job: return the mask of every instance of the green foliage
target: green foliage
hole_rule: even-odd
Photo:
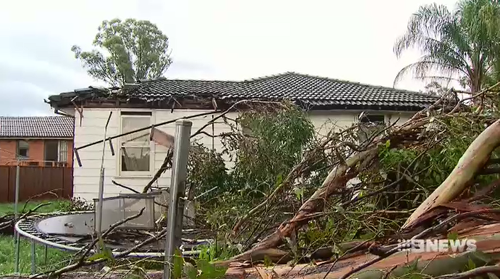
[[[124,22],[119,19],[114,19],[110,21],[104,20],[100,26],[93,42],[93,46],[104,50],[104,52],[95,49],[91,51],[82,51],[81,48],[75,45],[71,50],[75,53],[75,57],[82,61],[83,65],[87,70],[89,75],[98,80],[101,80],[113,86],[120,85],[127,83],[133,83],[141,79],[154,79],[162,76],[172,62],[168,49],[168,37],[159,30],[156,25],[148,21],[143,20],[127,19]],[[102,53],[109,53],[108,57]]]
[[[45,254],[45,246],[37,244],[35,247],[37,272],[43,272],[61,268],[69,264],[73,257],[72,253],[54,248],[47,248],[47,254]],[[1,235],[0,238],[0,245],[3,249],[0,249],[0,275],[5,276],[9,274],[13,274],[15,270],[15,252],[14,237]],[[21,237],[20,242],[20,252],[19,256],[20,262],[20,273],[26,275],[31,273],[31,249],[32,241],[25,238]]]
[[[481,90],[482,86],[495,76],[500,68],[500,33],[499,28],[500,2],[491,0],[461,0],[458,5],[456,11],[450,12],[445,5],[432,4],[422,6],[412,16],[409,21],[406,34],[396,41],[394,48],[395,53],[399,57],[403,51],[415,47],[419,49],[423,55],[418,62],[409,65],[401,70],[396,78],[395,83],[406,73],[413,72],[417,78],[430,78],[429,74],[436,69],[443,75],[436,78],[448,80],[458,76],[473,93]]]
[[[287,174],[294,165],[298,163],[302,155],[302,151],[307,148],[314,136],[314,127],[302,110],[292,104],[287,104],[284,108],[265,107],[243,112],[237,121],[239,125],[250,134],[246,136],[241,133],[235,136],[225,137],[224,142],[228,152],[234,154],[233,159],[235,164],[232,174],[234,184],[239,190],[259,196],[275,187],[279,178]]]
[[[209,261],[209,262],[221,260],[226,260],[237,254],[238,252],[237,248],[233,246],[226,243],[222,243],[218,242],[219,243],[214,243],[210,245],[201,246],[199,249],[200,249],[199,259]]]
[[[447,239],[450,240],[457,240],[458,238],[458,233],[456,232],[450,232],[449,234],[448,232]]]
[[[209,149],[201,144],[194,143],[195,145],[191,146],[188,163],[188,178],[187,178],[191,185],[195,189],[197,195],[203,194],[201,201],[207,201],[220,194],[226,191],[226,186],[229,185],[230,179],[229,175],[227,172],[222,154],[213,149]],[[206,192],[216,187],[217,187],[214,191]]]
[[[227,267],[216,267],[215,265],[211,264],[209,260],[201,258],[195,260],[195,266],[192,265],[184,260],[181,253],[177,250],[174,257],[173,261],[172,272],[172,278],[179,279],[185,277],[189,279],[219,279],[224,277],[227,270]]]
[[[172,278],[175,279],[179,279],[182,277],[182,273],[184,262],[184,258],[183,260],[182,254],[177,248],[174,254],[173,259]]]
[[[206,260],[202,259],[198,259],[196,262],[196,267],[190,266],[187,269],[186,274],[189,279],[217,279],[224,278],[226,273],[227,269],[226,267],[217,267]]]
[[[282,105],[259,107],[241,112],[236,124],[231,125],[233,131],[222,138],[224,151],[220,153],[197,144],[191,150],[188,164],[189,172],[188,182],[194,184],[197,195],[204,193],[213,188],[218,187],[200,198],[197,204],[199,213],[211,228],[223,232],[228,230],[233,226],[235,221],[240,218],[259,202],[261,198],[271,192],[282,183],[284,178],[290,171],[302,158],[303,152],[314,144],[314,127],[304,112],[294,105],[286,103]],[[295,194],[298,199],[295,203],[307,194],[307,186],[319,182],[319,177],[314,179],[296,188]],[[231,171],[226,170],[223,155],[229,157],[229,161],[234,165]],[[322,163],[311,167],[311,171],[323,167]],[[322,170],[321,175],[326,172]]]
[[[90,203],[83,199],[78,197],[75,197],[68,201],[64,201],[59,207],[59,210],[63,212],[82,211],[89,211],[93,210],[93,203]]]
[[[401,196],[389,194],[385,196],[386,202],[377,202],[377,207],[387,209],[386,206],[392,205],[396,210],[398,207],[409,208],[417,206],[436,188],[444,181],[456,166],[471,143],[484,129],[487,125],[482,118],[474,119],[469,119],[466,117],[454,117],[452,118],[444,118],[434,119],[432,123],[435,125],[432,129],[439,131],[445,131],[445,136],[435,138],[430,142],[418,148],[380,148],[379,155],[382,169],[388,176],[390,181],[394,181],[398,177],[403,177],[405,182],[404,187],[399,189],[401,191],[411,191],[413,192],[405,195],[405,200],[400,203],[394,203],[394,199],[399,199]],[[488,185],[496,176],[478,176],[475,181],[481,185]],[[497,157],[499,152],[495,151],[492,157]]]

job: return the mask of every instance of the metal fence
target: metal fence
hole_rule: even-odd
[[[29,166],[20,166],[19,197],[19,201],[21,202],[31,198],[35,200],[41,200],[58,199],[62,198],[67,199],[73,196],[73,172],[72,168],[64,167],[51,167]],[[15,194],[16,166],[0,166],[0,203],[6,203],[15,202]]]

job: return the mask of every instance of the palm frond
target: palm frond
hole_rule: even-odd
[[[478,90],[485,81],[493,76],[493,66],[500,57],[500,3],[496,0],[461,0],[452,14],[445,6],[434,4],[421,6],[417,12],[413,14],[409,20],[406,33],[394,43],[394,52],[398,58],[403,52],[411,48],[417,48],[424,56],[417,62],[404,67],[397,75],[394,81],[395,85],[406,73],[413,72],[415,77],[421,79],[428,79],[430,70],[437,70],[445,74],[459,74],[467,79],[472,90]]]
[[[463,73],[460,69],[456,68],[455,65],[450,64],[445,61],[438,59],[435,57],[429,55],[421,57],[419,61],[408,65],[399,71],[394,80],[393,86],[395,87],[402,79],[406,74],[412,73],[415,78],[422,80],[429,79],[434,76],[429,76],[428,73],[434,70],[440,71],[442,73],[451,75],[456,74]]]
[[[417,12],[413,14],[408,23],[406,34],[397,40],[394,46],[394,53],[399,57],[402,53],[405,50],[413,47],[419,43],[419,39],[423,37],[433,37],[437,39],[441,38],[441,32],[449,25],[453,23],[453,19],[448,9],[443,5],[432,4],[430,5],[421,6]]]

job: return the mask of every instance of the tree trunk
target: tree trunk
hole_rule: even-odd
[[[345,164],[340,164],[331,171],[320,187],[316,191],[300,208],[293,218],[289,221],[282,224],[275,232],[264,239],[252,249],[234,257],[228,261],[250,260],[257,255],[259,251],[276,247],[283,243],[283,239],[289,236],[304,224],[305,224],[311,219],[310,214],[323,210],[327,198],[337,189],[345,187],[348,180],[354,177],[359,173],[359,169],[365,165],[363,163],[371,161],[377,155],[377,148],[375,147],[359,153],[346,160]],[[357,167],[358,163],[361,166]]]
[[[498,120],[482,132],[472,143],[463,155],[454,169],[447,178],[414,212],[408,219],[401,229],[407,228],[412,226],[417,218],[429,210],[435,207],[451,201],[460,195],[483,167],[489,159],[493,150],[500,145],[500,120]]]
[[[422,261],[413,261],[407,264],[400,266],[389,272],[380,270],[367,268],[367,269],[351,276],[350,278],[365,279],[375,279],[413,277],[412,275],[422,278],[428,277],[429,278],[462,272],[466,267],[466,266],[472,262],[477,267],[485,266],[492,263],[486,261],[491,260],[489,255],[486,255],[481,252],[467,252],[467,253],[459,255],[455,257],[442,258],[438,259]]]

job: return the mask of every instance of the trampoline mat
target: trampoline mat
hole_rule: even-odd
[[[94,213],[90,212],[84,212],[86,213],[69,214],[47,217],[40,219],[33,219],[32,225],[27,227],[31,227],[32,233],[38,232],[44,236],[40,237],[59,244],[58,239],[64,244],[73,247],[83,247],[92,241],[94,217]],[[126,248],[132,247],[151,237],[151,233],[146,233],[136,230],[131,230],[127,229],[122,231],[118,230],[115,235],[111,234],[105,241],[107,246],[113,249],[122,250]],[[208,245],[214,242],[209,235],[200,230],[191,229],[187,229],[183,231],[183,238],[181,243],[184,250],[189,250],[193,251],[197,250],[200,245]],[[155,241],[145,245],[136,251],[140,252],[164,251],[165,243],[165,237],[161,237]],[[28,222],[28,219],[23,222]]]
[[[81,213],[79,214],[72,214],[56,216],[40,220],[36,225],[37,230],[43,234],[54,235],[77,236],[87,236],[93,234],[94,214],[92,213]]]

